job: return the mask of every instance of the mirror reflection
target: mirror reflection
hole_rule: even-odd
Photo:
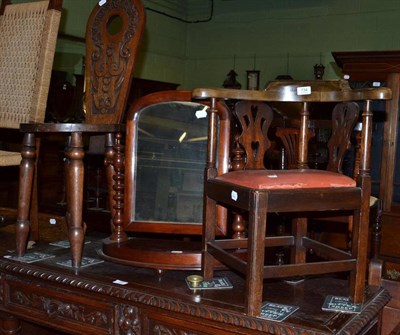
[[[153,105],[145,108],[140,112],[137,130],[137,141],[136,145],[137,151],[135,183],[136,187],[135,206],[135,221],[194,223],[202,224],[203,196],[203,176],[206,159],[207,141],[207,117],[206,106],[197,103],[187,102],[170,102]]]

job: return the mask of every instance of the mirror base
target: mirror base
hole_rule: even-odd
[[[131,238],[123,242],[118,242],[107,239],[103,240],[101,257],[108,261],[121,264],[140,267],[149,268],[160,270],[201,270],[201,245],[199,242],[179,241],[162,240],[147,238]]]

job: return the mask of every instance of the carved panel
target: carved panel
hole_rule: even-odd
[[[17,283],[15,286],[13,282],[8,282],[9,286],[6,291],[8,292],[7,305],[12,305],[14,309],[21,309],[22,313],[26,313],[26,308],[33,312],[35,311],[47,318],[54,319],[60,319],[68,321],[81,323],[99,330],[99,334],[101,329],[109,333],[112,328],[113,318],[113,312],[112,305],[107,305],[101,302],[97,302],[92,299],[90,301],[80,297],[78,302],[73,300],[74,295],[66,296],[57,290],[57,297],[45,293],[43,288],[35,287],[33,292],[31,287],[25,288]]]
[[[158,324],[154,324],[151,329],[150,334],[155,335],[198,335],[201,333],[196,333],[191,331],[180,329],[178,329],[169,325]]]
[[[141,327],[141,323],[138,308],[130,305],[119,305],[117,309],[117,321],[120,335],[138,335],[142,334]]]
[[[98,12],[98,14],[95,18],[92,30],[92,35],[93,51],[89,57],[92,59],[90,71],[91,73],[91,92],[92,114],[113,114],[119,97],[120,91],[124,82],[124,77],[129,78],[126,74],[130,57],[132,57],[129,43],[136,32],[138,23],[138,13],[136,9],[130,2],[118,0],[108,1],[104,6],[103,10]],[[123,10],[127,18],[127,24],[122,39],[118,40],[105,38],[104,22],[108,21],[114,9]]]

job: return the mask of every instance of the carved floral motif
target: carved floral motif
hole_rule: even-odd
[[[92,309],[87,306],[73,303],[69,303],[40,295],[35,293],[26,293],[19,290],[11,290],[11,295],[10,300],[23,306],[32,308],[46,313],[51,318],[61,317],[81,322],[102,328],[109,329],[110,325],[110,319],[104,312],[97,309]]]
[[[120,305],[118,309],[119,309],[118,321],[118,326],[120,331],[120,335],[141,335],[141,324],[139,316],[138,308],[128,305]]]

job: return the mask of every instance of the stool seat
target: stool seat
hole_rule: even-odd
[[[235,186],[240,186],[258,190],[289,189],[329,188],[350,187],[356,187],[356,182],[351,178],[341,174],[323,170],[303,169],[297,170],[243,170],[233,171],[216,177],[215,180],[231,184]]]

